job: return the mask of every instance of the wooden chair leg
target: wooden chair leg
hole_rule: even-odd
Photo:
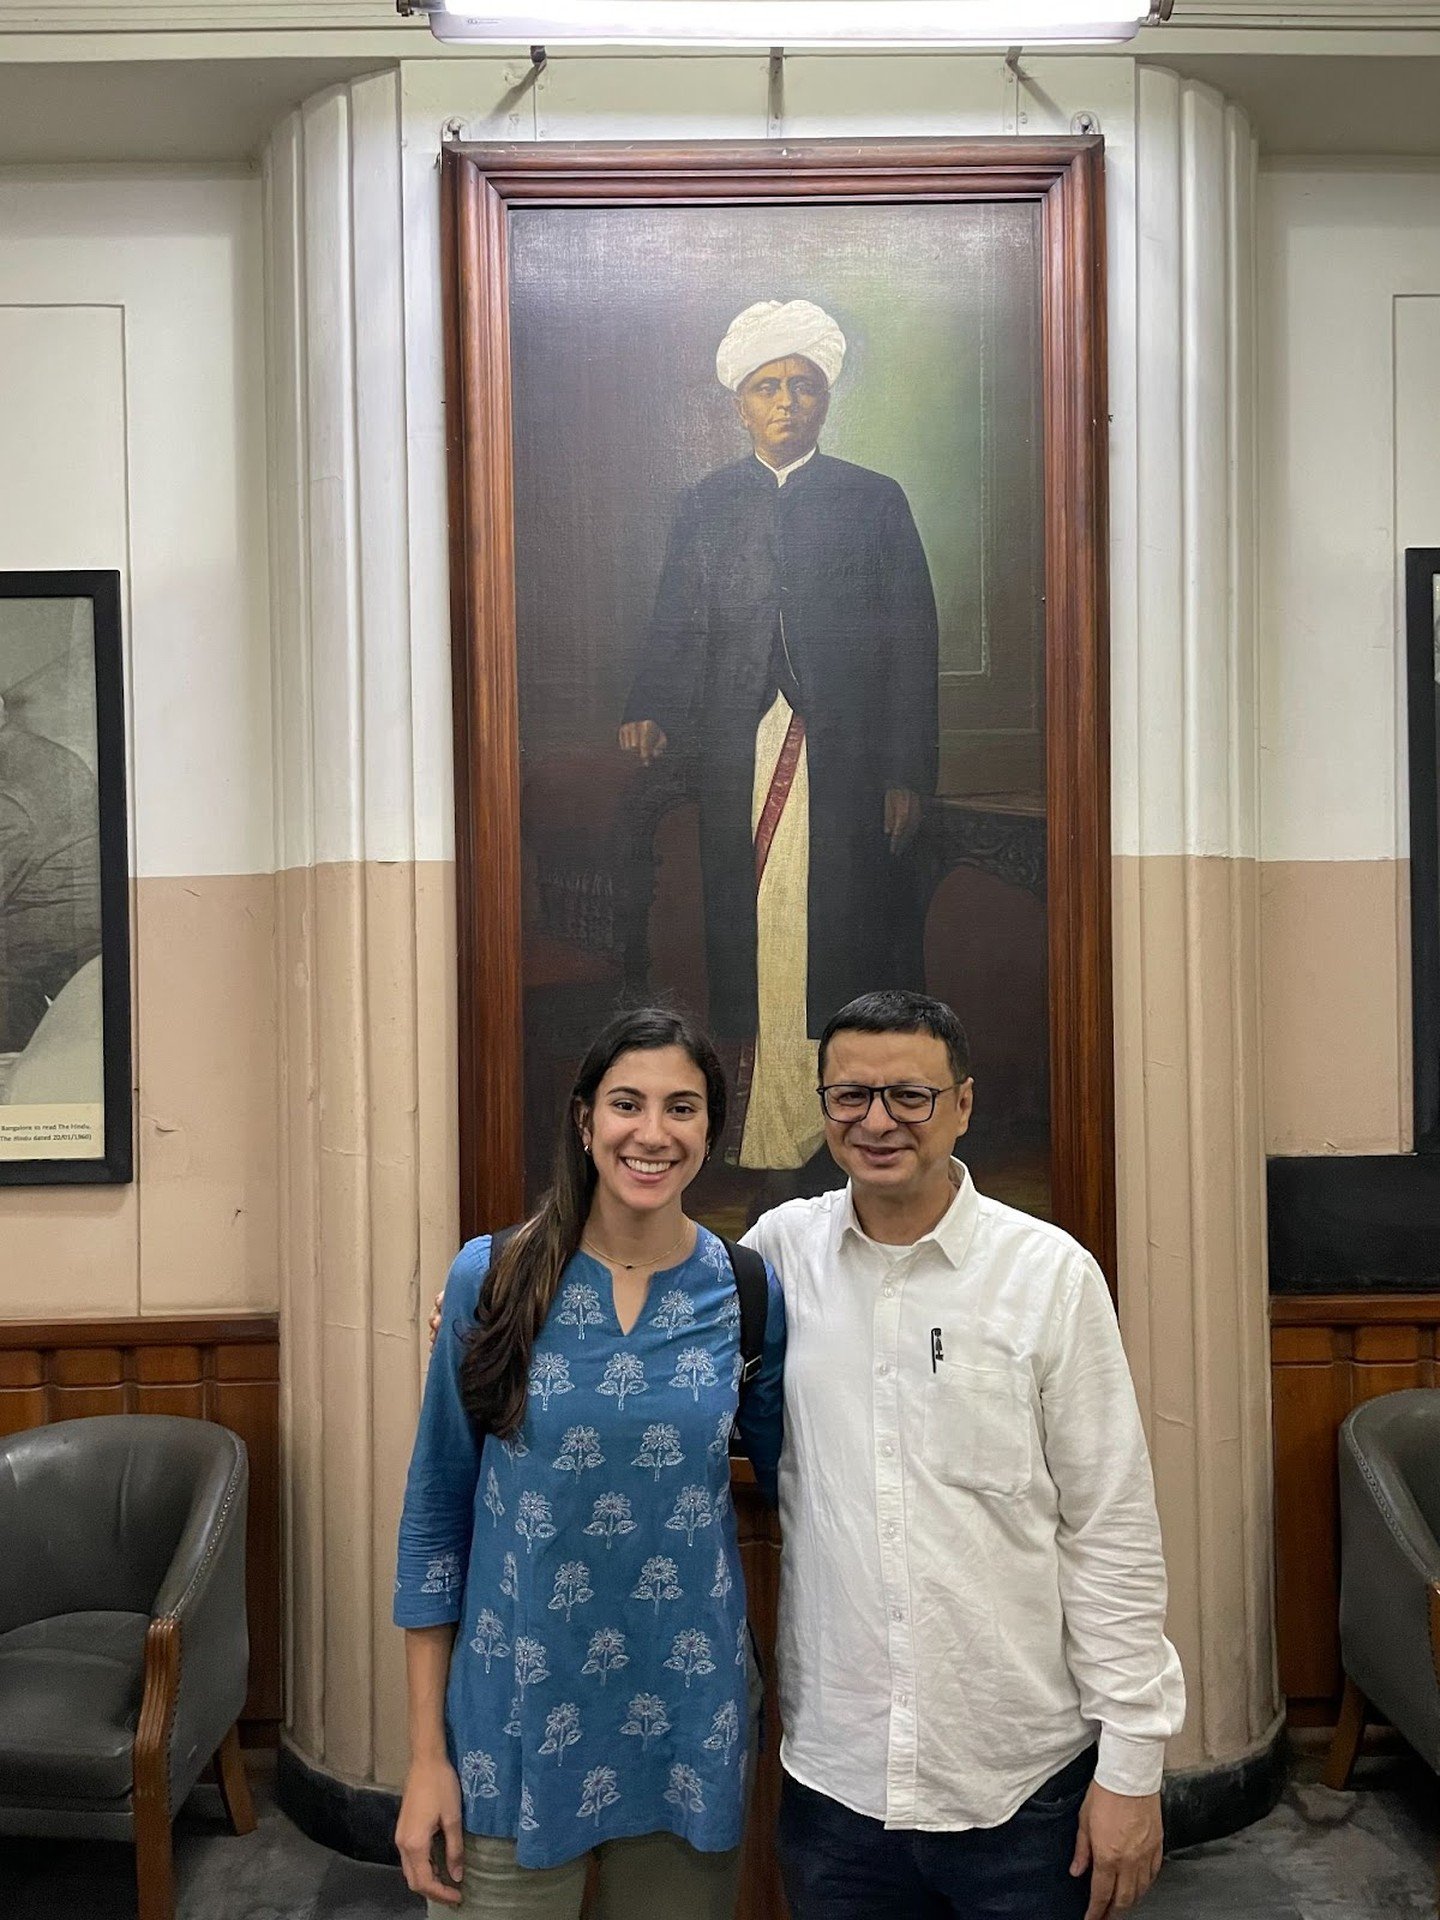
[[[1334,1790],[1344,1790],[1349,1785],[1368,1717],[1368,1702],[1354,1681],[1347,1674],[1339,1718],[1322,1777],[1325,1786]]]
[[[214,1768],[223,1803],[233,1831],[239,1836],[255,1831],[256,1819],[236,1724],[231,1726],[214,1758]]]
[[[138,1903],[138,1920],[174,1920],[174,1884],[172,1835],[170,1823],[143,1822],[136,1817],[136,1872]]]

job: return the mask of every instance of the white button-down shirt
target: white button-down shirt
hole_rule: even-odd
[[[1001,1824],[1045,1780],[1099,1736],[1098,1782],[1127,1795],[1159,1789],[1165,1742],[1183,1723],[1184,1691],[1178,1657],[1163,1635],[1166,1585],[1147,1449],[1112,1306],[1096,1263],[1060,1229],[981,1196],[957,1161],[958,1192],[941,1223],[911,1247],[883,1247],[862,1233],[847,1189],[771,1210],[745,1238],[778,1268],[785,1296],[788,1334],[780,1508],[783,1537],[778,1644],[783,1766],[801,1783],[895,1829],[953,1830]]]

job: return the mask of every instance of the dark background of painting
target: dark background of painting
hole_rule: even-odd
[[[805,297],[827,307],[849,344],[822,443],[825,451],[893,475],[905,488],[928,554],[941,622],[941,794],[910,854],[927,899],[926,986],[954,1003],[972,1033],[978,1106],[966,1155],[988,1188],[1044,1213],[1048,1207],[1048,1035],[1043,860],[1044,756],[1039,264],[1039,212],[1032,203],[893,207],[513,209],[510,274],[524,873],[527,1180],[542,1177],[558,1107],[584,1040],[619,998],[650,990],[706,1011],[694,810],[677,789],[681,768],[643,775],[614,741],[678,498],[705,473],[748,454],[748,441],[714,372],[714,349],[733,316],[755,299]],[[794,1188],[783,1178],[712,1167],[697,1202],[714,1224],[728,1227]]]

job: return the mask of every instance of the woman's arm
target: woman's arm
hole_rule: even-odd
[[[446,1869],[456,1883],[463,1870],[460,1784],[448,1757],[444,1711],[446,1685],[470,1548],[482,1446],[461,1400],[459,1377],[465,1341],[488,1262],[488,1239],[465,1246],[452,1266],[445,1290],[441,1336],[432,1355],[407,1483],[399,1534],[394,1619],[406,1632],[406,1660],[411,1760],[395,1836],[407,1883],[415,1891],[446,1905],[458,1905],[459,1894],[440,1878],[431,1854],[437,1832],[443,1836]]]
[[[410,1890],[444,1904],[458,1906],[464,1864],[460,1782],[448,1757],[444,1716],[445,1693],[455,1629],[453,1624],[405,1630],[410,1762],[394,1839]],[[432,1851],[436,1834],[442,1835],[446,1870],[452,1886],[439,1877]]]
[[[489,1257],[489,1237],[468,1243],[453,1262],[444,1293],[440,1334],[432,1354],[407,1480],[399,1532],[394,1622],[405,1629],[453,1624],[458,1620],[473,1529],[475,1493],[480,1470],[482,1442],[460,1398],[460,1366]]]
[[[766,1267],[768,1286],[766,1323],[760,1371],[743,1397],[738,1425],[742,1446],[754,1469],[757,1485],[765,1502],[772,1507],[778,1504],[778,1465],[783,1442],[783,1369],[786,1335],[784,1298],[774,1269],[767,1260]]]

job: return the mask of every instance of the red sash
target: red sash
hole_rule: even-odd
[[[792,713],[755,833],[755,878],[758,891],[773,840],[793,785],[805,736],[805,724],[799,716]]]

